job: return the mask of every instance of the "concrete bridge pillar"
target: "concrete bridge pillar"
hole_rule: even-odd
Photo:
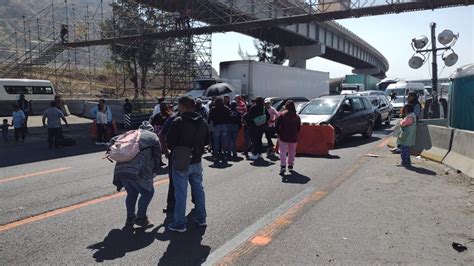
[[[315,44],[317,45],[297,46],[286,47],[285,50],[287,57],[289,60],[289,67],[295,67],[305,69],[306,67],[306,60],[325,54],[325,50],[326,46],[321,44]]]

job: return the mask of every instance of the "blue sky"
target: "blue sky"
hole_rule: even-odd
[[[474,62],[474,6],[434,10],[368,17],[355,19],[337,20],[344,26],[365,40],[381,52],[387,59],[390,65],[387,76],[408,79],[426,79],[431,78],[429,69],[432,65],[427,63],[420,69],[416,70],[408,68],[408,60],[414,54],[410,45],[411,39],[420,35],[430,36],[430,22],[437,22],[437,34],[445,29],[450,29],[455,33],[459,33],[460,37],[453,49],[459,56],[458,63],[451,67],[447,67],[441,72],[441,77],[449,76],[458,67]],[[218,70],[220,61],[241,60],[237,52],[239,45],[251,54],[255,52],[252,38],[236,33],[213,34],[212,42],[213,50],[213,67]],[[307,68],[330,72],[330,77],[338,77],[351,73],[352,68],[347,66],[320,58],[315,58],[307,61]],[[439,72],[443,68],[444,64],[438,56]]]

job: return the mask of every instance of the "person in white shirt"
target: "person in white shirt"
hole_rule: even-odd
[[[25,113],[21,110],[17,104],[13,105],[12,120],[11,124],[12,124],[14,128],[14,134],[16,143],[17,142],[21,139],[22,142],[26,141],[25,140],[25,134],[26,126],[25,128],[26,118]]]
[[[98,145],[108,145],[108,135],[107,133],[109,125],[112,125],[112,114],[110,108],[105,104],[105,100],[101,99],[98,105],[92,109],[90,113],[94,118],[95,116],[97,131],[97,140],[95,144]]]

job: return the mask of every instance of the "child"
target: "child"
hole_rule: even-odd
[[[397,143],[400,147],[401,161],[402,159],[401,165],[407,167],[411,166],[410,153],[410,147],[415,146],[416,134],[416,118],[413,105],[408,104],[403,107],[403,113],[405,116],[400,123],[401,129],[397,139]]]
[[[13,126],[9,124],[8,125],[8,121],[7,119],[3,119],[3,124],[1,126],[3,139],[4,141],[4,143],[8,143],[8,131],[10,126]]]

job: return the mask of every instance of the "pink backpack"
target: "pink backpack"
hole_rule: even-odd
[[[106,153],[106,158],[110,161],[123,162],[127,162],[133,160],[140,151],[139,145],[140,141],[140,130],[131,130],[114,138],[111,142],[111,144],[108,149]]]

